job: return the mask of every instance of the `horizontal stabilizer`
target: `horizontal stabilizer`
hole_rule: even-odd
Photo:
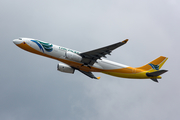
[[[147,73],[145,74],[149,77],[156,77],[168,71],[169,70],[160,70],[158,71],[153,72],[149,73]]]
[[[161,70],[153,72],[149,73],[147,73],[145,74],[149,77],[157,77],[162,74],[168,71],[169,70]],[[155,82],[158,82],[157,78],[149,78]]]
[[[158,83],[158,82],[157,78],[151,78],[152,81],[153,79],[153,81]]]

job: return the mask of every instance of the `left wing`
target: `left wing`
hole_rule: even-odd
[[[87,72],[77,69],[78,70],[89,77],[95,79],[100,79],[100,77],[95,77],[92,72]]]
[[[93,65],[96,61],[97,59],[101,59],[101,57],[106,57],[105,55],[109,54],[109,56],[111,52],[115,49],[125,44],[126,42],[127,44],[128,39],[125,40],[121,42],[116,43],[105,47],[101,48],[86,52],[80,54],[82,57],[82,61],[84,64],[85,65],[90,66],[88,65]]]

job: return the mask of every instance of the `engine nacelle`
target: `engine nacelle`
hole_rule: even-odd
[[[63,72],[68,73],[72,73],[73,74],[75,70],[75,69],[65,64],[59,63],[57,66],[57,70]]]
[[[75,53],[68,51],[65,53],[67,59],[74,61],[81,62],[82,58],[81,56]]]

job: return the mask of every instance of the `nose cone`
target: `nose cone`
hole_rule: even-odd
[[[18,39],[14,39],[13,42],[13,43],[17,45],[17,44],[21,44],[23,41]]]

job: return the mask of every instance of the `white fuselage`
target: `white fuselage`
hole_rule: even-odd
[[[60,60],[61,62],[61,58],[63,63],[63,60],[68,60],[82,64],[84,64],[80,62],[82,61],[74,61],[70,59],[68,59],[67,52],[69,52],[73,53],[77,55],[79,55],[81,52],[74,50],[64,47],[52,44],[42,41],[38,40],[39,41],[43,43],[46,43],[52,45],[52,51],[49,51],[51,52],[45,50],[45,48],[41,48],[37,43],[32,41],[32,40],[36,40],[38,39],[26,38],[22,38],[20,39],[15,39],[14,42],[16,44],[22,44],[20,43],[24,42],[32,48],[42,53],[43,54],[47,54],[45,55],[52,56],[54,58],[56,58]],[[128,67],[128,66],[118,63],[105,59],[98,59],[97,62],[94,63],[92,67],[99,69],[108,70],[113,69],[117,69],[124,68]],[[78,66],[74,66],[72,67],[76,67]],[[78,68],[80,67],[79,65]]]
[[[42,41],[36,39],[28,38],[20,38],[13,40],[13,41],[17,46],[27,51],[40,55],[54,59],[55,59],[64,63],[66,64],[63,64],[59,63],[57,67],[57,70],[68,73],[74,73],[75,70],[78,70],[88,76],[92,78],[99,79],[99,77],[95,77],[91,72],[100,72],[114,76],[119,77],[130,78],[141,79],[145,79],[149,78],[157,82],[157,78],[161,78],[162,77],[157,75],[163,73],[167,71],[163,71],[152,73],[148,73],[151,72],[158,71],[162,66],[168,58],[163,56],[161,56],[158,58],[143,66],[136,68],[135,68],[118,63],[105,59],[101,59],[101,57],[105,57],[106,54],[110,54],[111,51],[102,51],[105,53],[103,53],[101,51],[109,49],[109,46],[108,46],[98,49],[91,51],[83,53],[81,53],[78,51],[67,48]],[[128,41],[127,40],[111,45],[112,46],[120,44],[124,44]],[[90,56],[91,61],[87,61],[90,59],[86,56]],[[100,56],[100,53],[96,51],[98,51],[98,50],[102,53]]]

